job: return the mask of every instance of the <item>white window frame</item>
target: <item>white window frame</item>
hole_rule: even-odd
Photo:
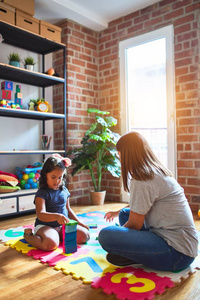
[[[168,167],[172,172],[176,179],[177,175],[177,170],[176,135],[176,127],[175,92],[174,51],[174,32],[173,25],[170,25],[138,36],[120,42],[119,45],[120,72],[120,102],[121,134],[126,134],[129,130],[128,108],[127,93],[126,95],[127,88],[125,79],[127,74],[126,65],[126,49],[142,44],[161,38],[166,37],[166,56],[167,54],[166,74],[167,106],[167,117],[168,141],[167,139],[168,147]],[[122,196],[123,201],[127,202],[127,198],[123,191],[122,187]]]

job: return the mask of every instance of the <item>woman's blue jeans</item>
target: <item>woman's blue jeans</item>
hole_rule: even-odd
[[[120,211],[119,216],[119,222],[121,226],[109,226],[101,230],[99,234],[99,241],[104,250],[112,254],[116,254],[127,258],[138,264],[143,264],[144,266],[158,270],[169,271],[177,271],[185,268],[189,266],[194,260],[194,258],[188,256],[175,250],[175,249],[168,245],[166,241],[162,238],[154,233],[147,230],[143,227],[140,231],[123,227],[120,227],[128,221],[130,210],[129,208],[125,208]]]

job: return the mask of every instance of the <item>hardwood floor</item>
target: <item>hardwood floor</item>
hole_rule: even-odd
[[[40,263],[32,258],[0,243],[0,299],[19,300],[45,299],[52,300],[63,299],[78,300],[79,298],[82,300],[113,300],[117,298],[113,295],[107,295],[103,293],[101,289],[94,289],[89,285],[83,284],[81,280],[72,279],[70,275],[66,276],[61,271],[57,271],[45,264]],[[200,300],[200,270],[194,274],[180,284],[166,292],[160,296],[156,296],[155,300]],[[104,205],[98,206],[71,206],[76,213],[82,213],[97,210],[102,211],[117,210],[125,206],[123,203],[105,203]],[[35,219],[35,215],[24,215],[25,216],[0,221],[0,229],[5,229],[33,223]],[[200,218],[196,215],[194,215],[195,224],[197,229],[200,230]]]

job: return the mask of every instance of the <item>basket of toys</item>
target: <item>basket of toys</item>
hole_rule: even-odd
[[[38,188],[39,179],[41,170],[42,168],[42,164],[38,162],[33,165],[28,165],[26,168],[16,167],[16,173],[21,189],[34,189]]]

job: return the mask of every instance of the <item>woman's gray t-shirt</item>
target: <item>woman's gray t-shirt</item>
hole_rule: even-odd
[[[130,183],[130,209],[132,211],[145,216],[145,227],[156,234],[160,236],[171,246],[178,251],[186,255],[193,257],[197,256],[198,248],[198,235],[195,229],[192,213],[182,187],[178,183],[173,177],[168,176],[164,176],[156,172],[153,180],[143,181],[132,179]]]

